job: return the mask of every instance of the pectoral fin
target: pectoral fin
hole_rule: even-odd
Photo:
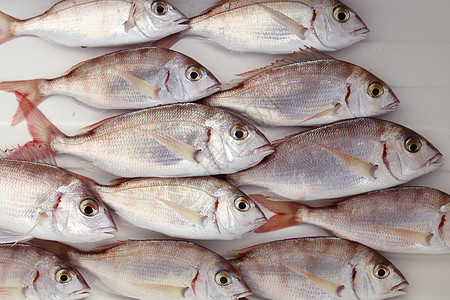
[[[293,272],[298,274],[304,277],[313,282],[316,286],[325,291],[331,295],[335,297],[341,297],[342,290],[346,287],[345,286],[337,284],[333,282],[323,278],[317,276],[303,269],[284,263],[283,264],[284,266]]]
[[[373,225],[373,227],[382,230],[390,232],[414,243],[418,243],[424,246],[430,246],[430,242],[433,235],[432,233],[419,232],[411,230],[379,225]]]
[[[174,299],[178,299],[185,298],[185,293],[188,288],[186,287],[167,285],[148,283],[134,283],[133,286],[134,286],[139,290],[143,290],[148,291],[149,294],[155,295],[155,298]]]
[[[305,33],[307,29],[307,28],[299,24],[284,14],[267,6],[263,4],[257,4],[261,7],[275,19],[278,23],[286,28],[300,38],[300,40],[305,40]]]
[[[116,70],[116,73],[125,80],[137,91],[141,94],[148,97],[157,98],[161,89],[157,86],[151,83],[147,82],[132,75],[126,72],[118,70]]]
[[[296,125],[299,126],[304,123],[311,120],[319,118],[324,116],[331,115],[335,115],[341,106],[341,104],[339,103],[337,103],[332,106],[333,107],[328,108],[309,118],[304,120]]]
[[[14,246],[23,239],[27,237],[48,215],[44,212],[40,214],[36,223],[30,230],[25,233],[20,237],[14,243],[12,246]]]
[[[134,16],[136,12],[137,6],[136,7],[137,0],[134,0],[131,6],[129,14],[128,19],[124,24],[124,29],[127,34],[132,28],[133,28],[137,25],[136,24],[134,20]]]
[[[193,162],[198,163],[196,158],[198,154],[201,150],[197,149],[190,145],[182,141],[167,135],[160,135],[152,131],[147,133],[155,140],[166,147],[171,151],[181,157],[189,161]]]
[[[362,160],[358,158],[337,150],[325,146],[318,143],[314,143],[319,147],[325,150],[335,157],[343,162],[346,168],[350,170],[357,175],[372,179],[376,179],[375,172],[378,168],[378,166]]]
[[[170,202],[163,199],[158,198],[155,200],[157,200],[164,205],[170,208],[183,219],[188,222],[194,224],[198,226],[203,227],[203,222],[206,218],[206,216],[205,216],[185,207],[182,207]]]
[[[11,287],[7,286],[9,287],[0,287],[0,299],[26,299],[26,298],[23,292],[24,291],[24,287]]]

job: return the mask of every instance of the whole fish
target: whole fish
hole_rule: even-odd
[[[41,15],[25,20],[19,20],[0,12],[0,44],[19,36],[36,36],[57,44],[74,47],[93,47],[114,46],[141,43],[158,40],[162,38],[189,28],[188,19],[174,7],[165,1],[141,0],[62,0]]]
[[[75,265],[87,270],[93,274],[109,289],[118,294],[137,299],[197,299],[208,300],[237,299],[251,294],[247,286],[231,264],[219,255],[207,249],[190,242],[164,240],[128,241],[112,245],[106,246],[104,250],[100,250],[93,252],[83,252],[60,243],[32,240],[33,243],[50,250]]]
[[[314,224],[323,227],[339,237],[358,242],[377,250],[384,251],[406,253],[420,253],[431,254],[450,253],[450,226],[446,220],[450,215],[450,196],[443,192],[430,188],[422,187],[407,187],[378,191],[354,197],[329,207],[312,208],[303,204],[291,202],[272,201],[260,196],[252,196],[259,203],[277,214],[257,231],[262,232],[275,230],[294,225],[304,223]]]
[[[302,299],[307,300],[356,299],[385,299],[406,294],[403,288],[407,287],[408,283],[402,274],[392,263],[375,251],[356,243],[333,237],[318,237],[314,238],[304,238],[275,241],[249,248],[242,256],[231,261],[255,294],[274,300],[291,300]]]
[[[79,135],[68,137],[60,131],[31,103],[24,98],[20,104],[23,114],[27,116],[28,128],[34,140],[42,145],[51,152],[59,154],[68,154],[85,160],[94,166],[112,174],[123,177],[185,177],[232,173],[255,165],[274,151],[268,140],[257,128],[234,115],[220,109],[197,104],[186,103],[163,106],[132,112],[107,119],[86,128]],[[9,158],[15,158],[14,152]]]
[[[0,159],[0,229],[23,235],[20,237],[31,236],[43,239],[54,240],[76,243],[92,242],[112,238],[117,230],[114,222],[104,204],[83,181],[62,169],[47,164],[25,161]],[[17,240],[17,237],[12,236],[10,241]]]
[[[136,109],[180,102],[190,102],[212,94],[220,90],[221,85],[211,72],[192,59],[173,50],[151,47],[119,51],[85,61],[73,67],[62,76],[54,79],[40,79],[25,81],[4,82],[0,83],[0,90],[23,94],[33,103],[37,105],[50,95],[63,95],[73,97],[82,103],[91,106],[104,109]],[[15,117],[13,124],[20,122],[23,118],[19,110]]]
[[[312,126],[321,125],[341,120],[359,117],[376,116],[397,109],[399,101],[388,85],[369,72],[355,65],[335,59],[316,50],[309,49],[303,52],[299,52],[264,68],[241,74],[244,78],[236,82],[238,86],[233,89],[220,92],[204,99],[201,103],[231,110],[253,121],[266,126]]]
[[[232,0],[228,1],[219,1],[220,5],[213,8],[204,14],[194,18],[190,21],[191,29],[170,38],[161,43],[168,47],[179,39],[186,36],[200,37],[216,43],[230,50],[245,52],[278,53],[291,53],[307,46],[324,51],[332,51],[347,47],[366,38],[370,30],[356,13],[339,1],[333,0]]]
[[[250,232],[264,224],[267,220],[257,205],[243,192],[224,181],[211,177],[198,177],[194,178],[142,178],[125,181],[113,186],[92,185],[93,189],[110,208],[114,209],[117,214],[134,225],[144,228],[157,231],[175,237],[198,239],[232,239],[239,238],[244,234]]]
[[[283,139],[275,143],[276,151],[260,164],[250,169],[228,176],[229,181],[236,186],[250,185],[266,188],[271,192],[286,198],[305,201],[310,200],[344,197],[398,185],[435,170],[442,166],[437,160],[442,156],[436,148],[424,138],[415,132],[398,124],[388,121],[369,118],[361,118],[334,123],[306,131]]]
[[[18,244],[13,246],[5,244],[0,246],[0,287],[2,299],[23,299],[46,300],[79,299],[87,297],[89,294],[90,288],[77,270],[53,254],[45,250],[28,245]]]

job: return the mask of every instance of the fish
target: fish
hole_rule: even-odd
[[[318,126],[350,118],[377,116],[397,109],[399,105],[399,100],[387,84],[369,72],[358,66],[339,60],[313,49],[308,49],[294,54],[263,68],[240,74],[240,78],[232,83],[235,88],[217,93],[204,99],[200,103],[230,110],[258,124],[266,126]]]
[[[19,20],[0,11],[0,44],[20,36],[37,36],[50,42],[70,47],[96,47],[119,46],[154,41],[189,28],[188,19],[172,5],[164,1],[136,0],[116,0],[112,1],[96,0],[61,0],[41,15],[24,20]]]
[[[108,210],[105,205],[88,186],[88,185],[68,171],[46,163],[18,160],[0,159],[0,229],[20,235],[5,236],[3,241],[10,242],[17,241],[29,236],[37,238],[75,243],[93,242],[113,238],[117,228]],[[36,146],[34,154],[40,155]]]
[[[186,103],[161,106],[124,114],[106,119],[83,129],[78,135],[70,136],[65,135],[50,122],[36,107],[24,97],[19,105],[27,121],[29,131],[33,138],[32,144],[38,144],[48,150],[52,155],[65,154],[87,161],[86,168],[97,169],[121,177],[189,177],[232,173],[255,165],[274,151],[268,140],[256,127],[234,115],[223,110],[199,104]],[[26,145],[7,156],[12,159],[27,148]]]
[[[277,214],[261,227],[256,232],[267,232],[299,224],[307,223],[317,225],[331,231],[334,235],[363,244],[373,249],[385,252],[435,254],[450,253],[450,225],[446,222],[450,215],[450,196],[442,191],[426,187],[402,187],[376,191],[350,198],[330,206],[313,208],[301,203],[278,201],[272,201],[260,195],[251,195],[258,203]]]
[[[29,245],[24,244],[10,245],[4,244],[0,246],[0,297],[3,299],[46,299],[50,300],[69,299],[81,299],[90,295],[90,288],[80,273],[72,266],[48,251]]]
[[[332,51],[344,48],[356,43],[368,37],[370,30],[358,15],[351,9],[339,1],[330,0],[231,0],[229,1],[219,1],[218,5],[201,15],[190,20],[190,29],[169,37],[155,44],[165,47],[169,47],[184,37],[194,37],[206,39],[232,51],[276,54],[291,53],[307,46],[323,51]]]
[[[106,288],[118,294],[137,299],[199,299],[203,300],[216,299],[237,299],[252,294],[239,274],[229,262],[217,254],[192,242],[165,240],[148,240],[144,241],[132,240],[106,246],[91,252],[84,252],[60,243],[32,240],[31,244],[40,246],[56,254],[78,267],[85,269],[97,277]]]
[[[307,201],[311,200],[340,198],[380,189],[392,187],[409,181],[420,176],[436,170],[443,165],[438,160],[443,156],[432,144],[419,134],[401,125],[388,121],[371,118],[359,118],[334,123],[302,132],[274,142],[275,152],[255,167],[227,176],[227,181],[238,187],[249,185],[267,189],[268,193],[289,199]]]
[[[239,251],[241,256],[230,261],[239,272],[250,288],[255,294],[268,299],[278,300],[286,300],[303,299],[307,300],[358,299],[385,299],[405,294],[408,283],[403,275],[391,262],[375,251],[360,244],[333,237],[314,237],[306,238],[290,239],[270,242]]]
[[[83,104],[102,109],[140,109],[160,105],[181,102],[191,102],[212,94],[221,89],[221,84],[211,72],[194,60],[183,54],[172,50],[152,47],[141,48],[118,51],[79,63],[73,67],[62,76],[52,79],[41,79],[22,81],[0,82],[0,90],[17,93],[24,95],[36,106],[49,96],[54,95],[61,95],[73,97]],[[23,120],[20,109],[14,118],[13,126]]]
[[[264,224],[267,220],[258,206],[254,201],[241,191],[222,180],[212,177],[195,177],[193,178],[142,178],[126,180],[112,186],[98,185],[91,185],[92,189],[103,201],[108,207],[113,209],[121,217],[136,226],[163,233],[170,236],[175,237],[194,239],[225,240],[239,238],[244,234],[250,232]]]

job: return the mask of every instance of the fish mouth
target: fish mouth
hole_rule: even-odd
[[[257,148],[252,151],[252,154],[270,154],[274,152],[275,151],[275,147],[269,144]]]
[[[171,23],[174,25],[185,25],[189,26],[190,24],[189,19],[185,18],[181,18],[181,19],[176,20]]]
[[[391,292],[396,293],[398,295],[405,294],[408,292],[403,289],[405,288],[410,285],[409,284],[406,280],[391,288]]]
[[[209,87],[204,91],[207,93],[208,93],[212,94],[221,90],[222,86],[222,84],[218,83],[216,84],[215,84]]]
[[[398,100],[396,100],[396,101],[387,105],[382,108],[382,110],[387,111],[394,111],[398,109],[400,105],[400,101]]]
[[[367,27],[363,27],[363,28],[358,29],[351,32],[351,35],[365,36],[366,37],[369,35],[370,31],[371,30]]]
[[[439,153],[437,154],[426,162],[425,166],[428,167],[433,167],[438,168],[444,165],[443,164],[443,163],[437,161],[443,156],[441,153]]]
[[[119,230],[115,227],[108,227],[104,228],[97,229],[96,232],[101,234],[107,237],[111,238],[115,237],[115,233]]]
[[[248,290],[242,293],[238,294],[237,294],[232,297],[233,300],[236,300],[250,295],[254,293],[249,290]]]
[[[90,294],[90,288],[85,288],[87,289],[84,289],[72,292],[69,296],[69,299],[81,299],[89,296]]]

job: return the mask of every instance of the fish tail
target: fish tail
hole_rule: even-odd
[[[273,201],[268,199],[270,198],[263,195],[258,194],[250,195],[253,200],[267,209],[275,213],[264,225],[258,228],[255,232],[260,233],[274,231],[282,229],[288,227],[294,226],[302,223],[303,222],[297,217],[302,214],[298,213],[304,209],[308,209],[310,208],[306,205],[299,203],[287,201]]]
[[[18,20],[2,12],[0,12],[0,44],[2,44],[14,38],[15,36],[12,29],[12,24],[16,22]]]
[[[21,99],[25,97],[33,104],[36,106],[44,100],[44,95],[42,95],[39,88],[39,83],[43,80],[38,79],[36,80],[22,81],[0,82],[0,90],[8,92],[15,93],[18,101],[21,102]],[[19,106],[13,118],[12,125],[13,126],[17,125],[25,119],[26,115],[25,116]]]
[[[34,238],[27,242],[32,245],[50,252],[54,254],[60,258],[71,263],[73,263],[74,258],[74,254],[76,254],[80,252],[80,251],[75,248],[68,245],[63,244],[59,242],[54,241],[44,240]]]
[[[65,137],[65,135],[43,115],[41,111],[32,103],[28,100],[26,96],[18,94],[18,98],[19,104],[19,108],[27,120],[28,130],[33,139],[33,143],[39,143],[45,145],[45,149],[47,149],[54,154],[54,151],[52,150],[51,143],[55,137],[60,136]]]

